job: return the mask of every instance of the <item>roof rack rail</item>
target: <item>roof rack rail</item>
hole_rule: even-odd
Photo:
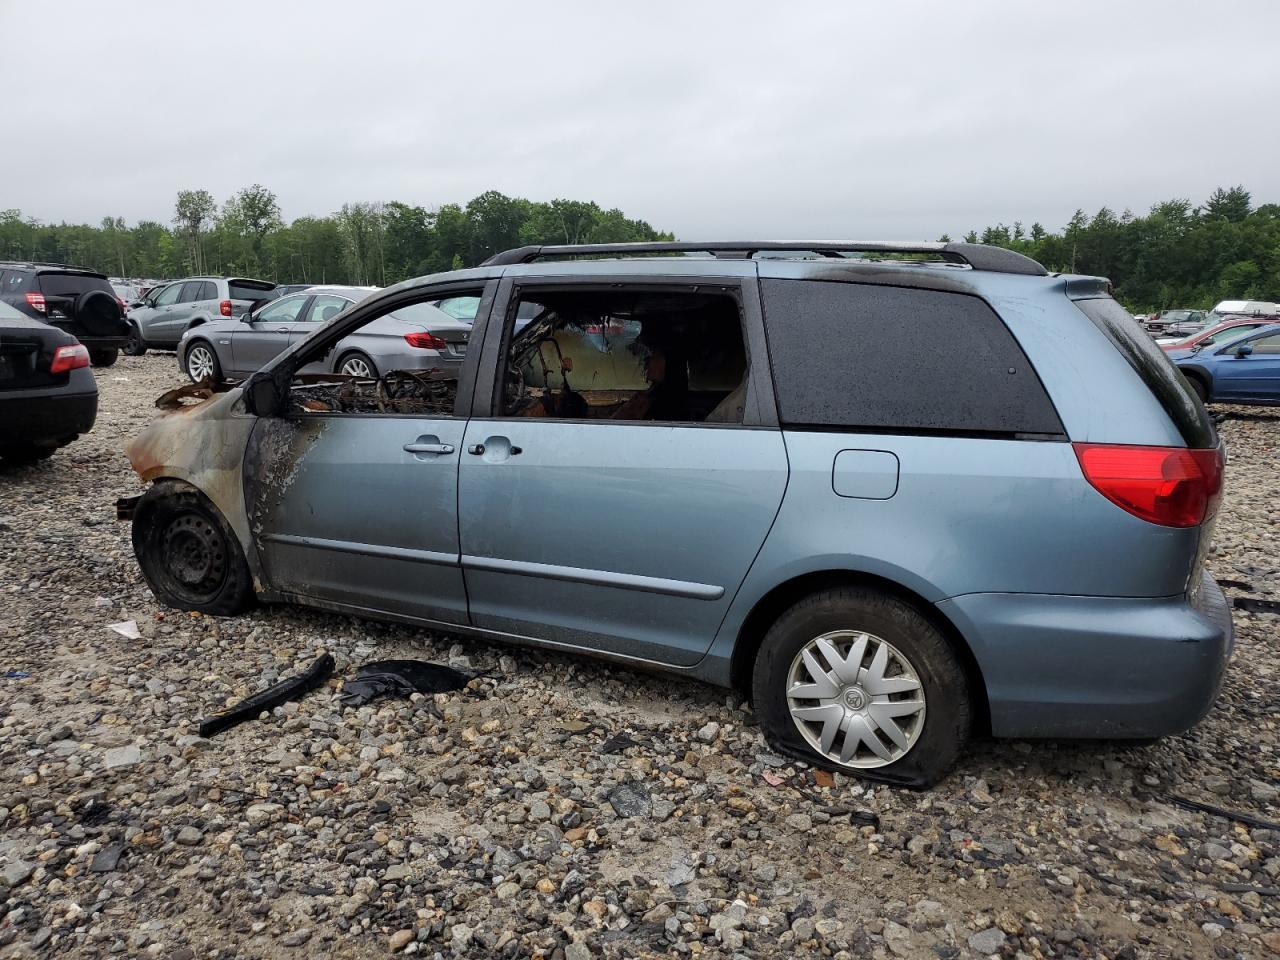
[[[38,267],[50,267],[89,272],[99,272],[89,268],[60,262],[25,260],[18,258],[0,258],[0,263],[13,264],[21,264],[25,266]]]
[[[769,241],[699,242],[666,241],[569,245],[533,245],[506,250],[489,257],[481,266],[525,264],[544,259],[615,255],[619,257],[661,253],[709,253],[717,257],[749,259],[760,253],[802,251],[824,256],[840,257],[853,253],[898,254],[934,254],[946,262],[966,265],[975,270],[1025,275],[1044,276],[1049,273],[1040,263],[1015,251],[984,244],[956,242],[905,242],[883,241],[855,242]]]

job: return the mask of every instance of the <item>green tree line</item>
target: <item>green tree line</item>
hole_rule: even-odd
[[[1137,313],[1180,307],[1207,308],[1224,299],[1280,300],[1280,204],[1253,206],[1251,194],[1242,185],[1227,189],[1219,188],[1200,207],[1183,198],[1155,204],[1146,216],[1136,216],[1128,210],[1118,215],[1106,206],[1091,217],[1079,209],[1061,231],[1049,232],[1037,222],[1028,229],[1020,222],[990,226],[980,232],[972,230],[964,239],[1012,248],[1037,260],[1053,271],[1106,276],[1114,283],[1116,298]]]
[[[558,199],[543,203],[487,191],[464,205],[447,204],[435,210],[400,202],[350,203],[326,217],[301,217],[284,224],[275,194],[257,183],[239,191],[219,206],[207,190],[180,191],[171,224],[145,220],[130,226],[120,217],[105,217],[99,225],[45,224],[14,209],[0,211],[0,257],[80,264],[112,275],[164,278],[199,273],[254,276],[279,282],[390,284],[409,277],[477,264],[498,250],[533,243],[615,242],[674,239],[645,222],[591,202]],[[1173,307],[1207,307],[1222,299],[1280,300],[1280,204],[1255,205],[1245,187],[1219,188],[1199,207],[1182,198],[1158,203],[1144,216],[1103,208],[1091,217],[1079,209],[1063,228],[1052,233],[1039,224],[998,224],[968,234],[964,239],[1012,248],[1035,258],[1051,270],[1107,276],[1114,282],[1117,297],[1132,310],[1145,312]]]
[[[46,224],[15,209],[0,210],[0,258],[65,263],[89,267],[113,276],[167,278],[195,274],[251,276],[279,282],[389,285],[405,278],[478,264],[496,251],[527,244],[673,240],[647,223],[591,202],[561,199],[543,203],[487,191],[464,205],[447,204],[433,210],[399,202],[349,203],[327,217],[301,217],[284,224],[275,194],[257,183],[239,191],[219,206],[208,190],[179,191],[171,224],[145,220],[130,226],[120,217],[106,217],[98,224]]]

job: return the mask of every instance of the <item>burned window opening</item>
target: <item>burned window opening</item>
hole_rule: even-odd
[[[517,303],[506,350],[501,404],[503,416],[526,418],[740,424],[743,420],[748,364],[738,304],[733,297],[720,293],[625,290],[559,290],[531,292]]]
[[[394,370],[376,378],[359,377],[341,374],[297,376],[289,391],[286,413],[292,416],[305,416],[330,413],[380,415],[453,416],[458,387],[457,379],[442,377],[436,370]]]

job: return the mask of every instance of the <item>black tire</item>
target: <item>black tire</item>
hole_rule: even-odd
[[[376,380],[380,375],[376,365],[369,356],[361,351],[355,350],[349,350],[342,355],[335,364],[334,368],[335,372],[342,372],[342,369],[347,362],[351,360],[358,360],[364,363],[367,367],[369,371],[369,377]]]
[[[219,616],[233,616],[251,607],[255,599],[251,575],[241,545],[223,515],[203,494],[186,484],[172,480],[156,482],[143,496],[136,507],[132,527],[132,543],[143,575],[157,599],[167,606]]]
[[[115,296],[101,290],[90,290],[79,295],[74,306],[74,316],[77,323],[90,337],[111,337],[125,335],[126,322],[120,303]]]
[[[115,364],[119,355],[119,351],[114,348],[109,349],[98,349],[90,351],[90,359],[93,367],[109,367]]]
[[[26,444],[0,447],[0,460],[9,465],[19,465],[35,463],[50,458],[54,453],[56,448]]]
[[[785,611],[768,631],[756,656],[752,686],[754,707],[768,740],[777,751],[820,767],[849,775],[920,789],[930,787],[950,771],[965,745],[971,729],[971,702],[964,670],[946,637],[914,606],[889,594],[868,588],[844,587],[822,591],[806,597]],[[791,714],[787,694],[792,665],[812,640],[835,631],[864,632],[891,646],[909,662],[919,680],[925,703],[923,721],[905,753],[890,763],[870,768],[849,766],[823,754],[805,738]],[[906,700],[918,695],[904,693],[892,695]],[[843,743],[843,726],[836,740]],[[893,746],[882,737],[882,745]]]
[[[1208,392],[1204,383],[1198,376],[1192,375],[1186,378],[1190,384],[1193,391],[1202,404],[1208,402]]]
[[[144,355],[147,351],[147,347],[142,339],[140,331],[135,323],[130,321],[127,339],[121,351],[127,356],[135,357]]]
[[[209,377],[215,385],[221,383],[223,377],[217,352],[210,342],[202,338],[192,340],[187,347],[183,357],[183,370],[193,382],[200,382],[197,377],[192,371],[191,366],[192,354],[199,348],[207,350],[212,362],[212,373]]]

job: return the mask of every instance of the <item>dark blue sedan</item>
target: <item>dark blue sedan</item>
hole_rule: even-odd
[[[1203,350],[1183,350],[1170,352],[1169,356],[1188,380],[1202,401],[1254,405],[1280,405],[1280,324],[1272,324],[1222,344],[1214,344]]]

